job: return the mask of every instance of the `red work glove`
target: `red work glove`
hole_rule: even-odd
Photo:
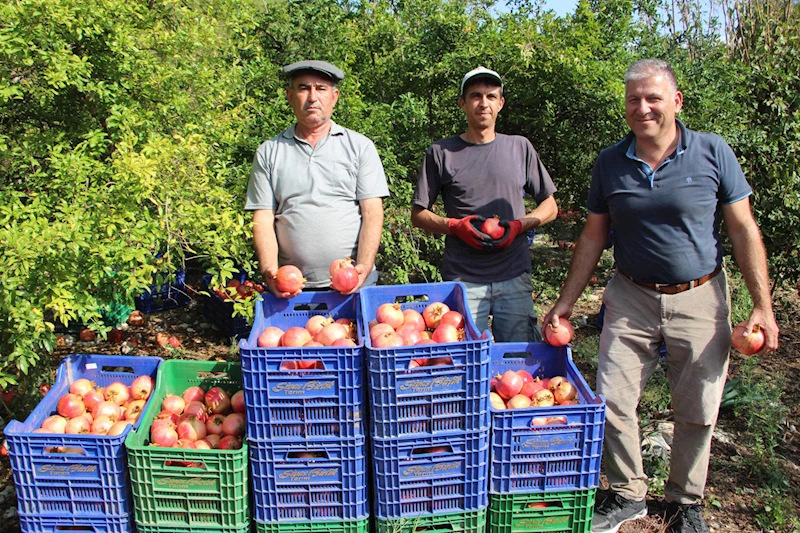
[[[457,237],[473,248],[478,249],[485,249],[490,247],[492,239],[486,234],[477,229],[481,223],[485,221],[485,217],[475,215],[471,215],[461,219],[449,218],[448,225],[449,234]]]
[[[522,232],[522,224],[520,220],[502,220],[499,224],[507,229],[503,237],[493,242],[494,246],[501,248],[506,248],[510,246],[518,235]]]

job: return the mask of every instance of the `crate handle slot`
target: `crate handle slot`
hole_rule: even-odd
[[[94,533],[97,531],[94,527],[88,526],[56,526],[55,531],[76,531]]]
[[[397,296],[394,303],[400,303],[398,304],[409,303],[419,303],[417,302],[425,303],[430,301],[430,297],[425,294],[415,295],[412,294],[408,295],[402,296]]]
[[[430,526],[414,526],[413,531],[414,533],[418,532],[437,531],[435,532],[450,531],[455,531],[452,524],[440,524],[442,525]]]
[[[566,416],[543,416],[533,418],[531,422],[531,427],[539,427],[557,425],[568,425],[568,420]]]
[[[193,469],[201,469],[205,471],[206,467],[205,463],[199,462],[185,461],[169,460],[165,460],[165,467],[175,467]]]
[[[280,364],[279,370],[284,371],[290,371],[294,372],[298,370],[324,370],[326,369],[323,361],[319,360],[285,360]]]
[[[503,355],[503,359],[528,359],[531,355],[530,353],[526,352],[508,352]]]
[[[412,456],[417,455],[422,455],[439,454],[448,453],[452,454],[453,450],[451,446],[447,445],[441,445],[437,446],[428,446],[424,447],[416,448],[412,451]]]
[[[311,303],[299,303],[294,305],[293,308],[294,311],[306,311],[321,312],[329,310],[328,306],[326,302],[315,302]]]
[[[101,371],[105,373],[119,373],[121,372],[133,374],[135,370],[131,367],[123,366],[103,366]]]
[[[45,448],[45,454],[53,454],[62,455],[66,454],[75,455],[87,455],[84,449],[80,447],[50,446]]]
[[[453,365],[452,357],[448,356],[444,356],[440,357],[418,358],[409,361],[408,370],[414,370],[423,369],[430,367]]]
[[[563,508],[562,502],[558,501],[532,501],[526,504],[525,509],[531,509],[538,508],[542,509],[559,508],[559,509]]]
[[[329,459],[327,452],[321,451],[312,452],[306,451],[294,451],[287,454],[287,459],[302,460],[310,459],[314,460],[319,459]]]

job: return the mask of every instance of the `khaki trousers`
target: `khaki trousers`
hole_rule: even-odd
[[[643,389],[659,362],[659,348],[663,338],[667,348],[666,363],[675,423],[669,478],[664,491],[667,502],[693,503],[702,499],[707,476],[711,440],[727,373],[731,334],[730,301],[725,270],[703,285],[675,295],[666,295],[638,285],[618,273],[609,283],[603,298],[606,308],[599,349],[597,391],[606,397],[607,407],[604,446],[604,463],[611,490],[629,499],[642,500],[647,492],[647,477],[643,470],[637,408]]]

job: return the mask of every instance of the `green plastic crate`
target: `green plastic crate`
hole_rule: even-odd
[[[256,533],[369,533],[369,518],[359,520],[313,522],[309,521],[299,522],[272,522],[266,523],[258,522],[254,522],[255,530]]]
[[[376,520],[376,533],[413,533],[422,529],[427,533],[486,533],[487,508],[479,510],[448,514],[433,514],[407,518],[398,518],[386,520]],[[489,529],[492,533],[496,531]]]
[[[235,528],[200,528],[196,527],[186,528],[176,528],[156,526],[137,526],[136,533],[251,533],[251,525],[248,523]]]
[[[206,389],[218,386],[231,393],[241,389],[241,365],[237,363],[173,360],[167,360],[159,367],[157,384],[138,432],[129,434],[125,441],[128,453],[128,464],[134,503],[135,520],[139,531],[208,531],[212,533],[232,533],[249,528],[248,447],[245,440],[240,450],[201,450],[150,446],[149,430],[166,394],[180,395],[187,387],[196,385]],[[176,466],[175,462],[192,463],[192,466]]]
[[[493,533],[587,533],[591,531],[593,512],[597,489],[559,492],[541,492],[526,494],[490,494],[489,513],[489,530]]]

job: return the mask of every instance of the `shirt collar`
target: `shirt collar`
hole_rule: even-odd
[[[330,136],[335,135],[341,135],[345,133],[345,128],[339,125],[331,120],[331,128],[328,135]],[[282,134],[284,138],[290,139],[295,138],[297,122],[290,127],[285,130]]]
[[[676,157],[684,153],[687,147],[687,141],[686,128],[682,121],[676,118],[676,123],[678,127],[679,141],[675,153],[675,157]],[[627,137],[630,138],[630,143],[626,152],[626,156],[631,159],[638,160],[640,159],[635,156],[635,143],[636,139],[634,133],[630,131]]]

